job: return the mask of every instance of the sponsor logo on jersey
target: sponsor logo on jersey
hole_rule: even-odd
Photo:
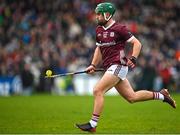
[[[116,42],[115,41],[103,43],[102,44],[100,40],[100,43],[96,42],[96,45],[99,46],[109,46],[116,45]]]

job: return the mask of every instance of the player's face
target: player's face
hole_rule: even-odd
[[[97,13],[96,16],[96,20],[98,24],[99,25],[104,26],[107,22],[104,18],[104,17],[101,13]]]

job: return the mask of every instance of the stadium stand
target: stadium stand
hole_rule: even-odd
[[[0,77],[21,75],[24,70],[25,65],[29,63],[34,79],[33,89],[48,91],[53,86],[53,82],[45,80],[43,77],[46,69],[52,69],[54,73],[62,73],[70,71],[74,71],[87,66],[91,60],[93,51],[95,47],[95,28],[96,24],[94,16],[94,9],[97,3],[101,2],[101,0],[91,0],[87,1],[83,0],[20,0],[1,0],[0,5]],[[180,22],[178,14],[180,6],[179,0],[112,0],[118,9],[115,19],[127,25],[132,32],[142,43],[143,49],[139,58],[137,68],[128,75],[136,88],[161,89],[162,87],[166,87],[173,91],[179,91],[180,82],[179,84],[180,76],[179,72],[180,64],[180,32],[179,34]]]

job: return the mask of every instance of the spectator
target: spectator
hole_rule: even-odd
[[[34,79],[33,75],[30,70],[30,64],[25,64],[23,69],[21,73],[21,77],[23,89],[22,94],[26,96],[28,96],[32,94],[33,90],[34,83]]]

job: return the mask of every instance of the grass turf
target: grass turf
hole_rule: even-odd
[[[83,133],[83,132],[75,128],[73,124],[77,123],[87,122],[91,117],[92,110],[93,104],[93,97],[89,96],[61,96],[39,95],[35,95],[28,97],[19,96],[5,97],[0,97],[0,133],[23,133],[34,134],[32,133],[40,134],[44,133],[49,134],[64,134],[68,133],[73,134]],[[128,134],[143,133],[156,134],[171,134],[180,133],[180,108],[174,109],[168,105],[159,101],[152,101],[144,102],[133,104],[128,103],[119,96],[105,96],[105,104],[103,113],[98,124],[97,133],[106,133],[111,134],[115,133]],[[180,95],[174,94],[173,96],[176,100],[177,104],[180,103]]]

